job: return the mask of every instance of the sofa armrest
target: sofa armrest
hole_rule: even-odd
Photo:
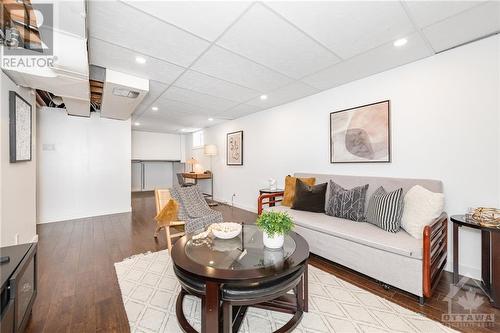
[[[258,214],[259,216],[262,212],[265,205],[273,205],[283,200],[284,193],[282,190],[281,192],[277,192],[273,193],[259,195],[258,200]]]
[[[447,238],[448,216],[444,212],[429,225],[424,227],[423,234],[423,295],[426,297],[430,297],[434,288],[438,283],[447,261]]]

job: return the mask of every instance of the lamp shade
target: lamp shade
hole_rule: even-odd
[[[214,144],[208,144],[204,146],[204,154],[207,156],[216,156],[217,154],[217,146]]]
[[[187,160],[186,163],[189,164],[193,165],[197,163],[198,163],[198,161],[192,157],[192,158]]]

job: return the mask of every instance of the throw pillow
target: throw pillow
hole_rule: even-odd
[[[167,225],[171,222],[173,221],[177,221],[178,215],[178,209],[179,207],[176,201],[172,199],[171,198],[158,214],[155,218],[159,225],[164,226],[162,225]]]
[[[312,186],[308,185],[300,179],[296,179],[295,194],[295,198],[291,208],[297,210],[316,212],[324,213],[325,209],[325,196],[327,187],[327,183],[324,183]]]
[[[444,210],[444,194],[432,192],[417,184],[408,191],[404,198],[404,209],[401,222],[402,228],[408,232],[412,236],[418,239],[423,239],[423,230],[425,226],[430,224],[434,220],[439,217]]]
[[[283,199],[281,205],[291,207],[294,201],[295,193],[296,180],[297,178],[289,175],[285,177],[285,187]],[[311,186],[315,184],[315,180],[317,180],[313,177],[309,177],[311,178],[299,178],[302,181],[306,184]]]
[[[394,233],[399,231],[401,226],[401,217],[403,209],[402,187],[396,190],[388,193],[383,187],[379,187],[371,197],[367,208],[366,217],[367,222],[371,223],[389,232],[393,232]]]
[[[368,184],[350,189],[348,190],[337,184],[332,180],[330,180],[330,193],[326,208],[326,214],[328,215],[346,219],[359,222],[364,221],[365,217],[364,210],[367,190],[369,186]]]

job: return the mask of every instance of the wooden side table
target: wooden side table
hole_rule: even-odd
[[[275,194],[282,193],[285,191],[282,189],[273,189],[265,188],[263,189],[259,189],[259,195],[268,194]],[[269,205],[270,207],[274,207],[275,205],[275,203],[274,202],[270,202]]]
[[[453,281],[456,285],[459,280],[459,227],[466,227],[481,230],[481,280],[483,289],[492,302],[492,306],[500,309],[500,229],[482,226],[474,222],[469,220],[463,215],[455,215],[450,218],[453,224]]]

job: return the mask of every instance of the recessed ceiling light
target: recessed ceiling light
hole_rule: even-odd
[[[407,45],[408,40],[406,38],[402,38],[400,39],[396,39],[398,40],[394,41],[393,45],[396,47],[400,47],[405,45],[406,43]]]
[[[208,118],[208,121],[213,121],[215,119],[211,118]]]
[[[134,125],[136,126],[140,126],[140,123],[139,122],[135,122]]]
[[[135,59],[137,63],[141,64],[145,64],[146,63],[146,59],[143,57],[139,56],[138,55]]]
[[[183,129],[185,128],[181,129],[181,132],[186,132],[187,130],[188,129]]]
[[[267,100],[268,96],[264,94],[260,96],[260,99],[263,100]]]
[[[160,109],[156,106],[153,106],[152,109],[153,111],[157,111]]]

